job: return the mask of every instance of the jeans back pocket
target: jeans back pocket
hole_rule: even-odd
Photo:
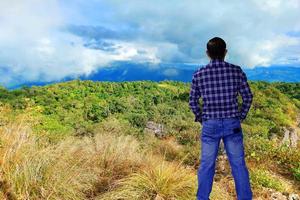
[[[213,121],[209,120],[207,121],[205,121],[202,126],[202,135],[205,135],[213,137],[216,136],[216,132],[217,128],[216,130],[217,127],[215,123]]]

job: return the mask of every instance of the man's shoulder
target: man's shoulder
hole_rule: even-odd
[[[224,62],[226,65],[234,69],[241,70],[242,70],[241,66],[228,62]]]
[[[225,62],[228,67],[230,68],[233,73],[239,75],[237,76],[241,76],[244,72],[241,66],[240,65],[232,64],[234,63]]]
[[[208,62],[208,64],[201,65],[195,70],[193,74],[196,75],[200,74],[207,70],[208,70],[209,66],[210,68],[211,66]]]
[[[200,76],[202,72],[206,66],[204,65],[205,66],[202,65],[200,66],[193,72],[193,76],[195,77]]]

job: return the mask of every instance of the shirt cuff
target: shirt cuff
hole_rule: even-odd
[[[243,115],[240,115],[239,119],[240,117],[240,121],[241,121],[245,120],[246,116],[242,114]]]
[[[200,116],[196,116],[194,121],[197,122],[203,123],[202,122],[202,117]]]

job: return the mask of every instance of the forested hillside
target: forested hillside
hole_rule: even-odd
[[[199,164],[200,147],[199,136],[201,129],[200,124],[194,122],[194,117],[188,106],[190,83],[171,81],[154,82],[150,81],[120,82],[99,82],[75,80],[41,87],[34,86],[14,90],[0,89],[0,162],[0,198],[15,199],[163,199],[194,199],[196,185],[196,170]],[[300,102],[300,83],[285,83],[249,82],[254,95],[253,103],[247,118],[243,123],[244,137],[247,164],[250,172],[255,198],[268,199],[278,196],[286,197],[300,193],[300,146],[299,142]],[[234,199],[235,192],[229,165],[221,150],[214,185],[212,199]]]

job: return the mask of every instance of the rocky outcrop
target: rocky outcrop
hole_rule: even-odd
[[[273,192],[271,195],[271,200],[287,200],[287,197],[281,193],[279,192]]]
[[[164,125],[162,124],[156,123],[152,121],[148,121],[146,124],[146,126],[144,130],[144,131],[153,135],[157,137],[161,138],[165,137]]]
[[[298,144],[299,139],[300,139],[298,134],[299,130],[300,117],[297,117],[296,127],[288,127],[290,128],[283,127],[284,136],[281,142],[281,145],[286,144],[291,147],[294,148],[296,148]]]
[[[298,194],[289,194],[288,200],[300,200],[300,198]]]
[[[297,147],[298,141],[299,141],[299,137],[297,131],[297,129],[293,129],[292,133],[291,131],[290,133],[290,137],[291,147]]]
[[[300,200],[300,198],[298,194],[292,193],[283,193],[276,191],[273,189],[268,189],[268,190],[271,194],[270,196],[272,197],[269,199],[274,200]]]

